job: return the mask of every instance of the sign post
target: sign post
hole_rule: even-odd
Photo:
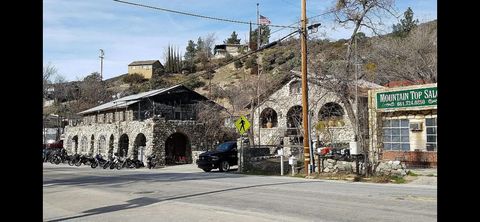
[[[280,150],[279,148],[277,151],[277,155],[281,156],[280,157],[280,167],[282,177],[284,174],[284,158],[283,145]]]
[[[297,158],[296,160],[295,156],[291,156],[289,159],[289,164],[291,165],[292,169],[292,176],[296,175],[295,174],[295,167],[297,164]]]
[[[248,120],[244,117],[246,116],[241,116],[235,123],[235,125],[240,135],[240,143],[239,162],[239,172],[243,172],[244,168],[244,153],[243,142],[244,144],[243,136],[246,131],[250,128],[250,124]]]

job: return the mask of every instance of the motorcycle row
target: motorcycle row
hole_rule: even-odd
[[[92,168],[100,167],[104,169],[110,168],[119,170],[123,168],[138,168],[145,167],[144,163],[137,159],[133,159],[125,157],[118,156],[116,153],[110,156],[106,159],[103,158],[101,154],[96,154],[94,157],[93,154],[78,154],[68,155],[65,149],[48,150],[46,148],[43,153],[43,162],[49,162],[57,165],[61,163],[67,163],[71,166],[75,166],[88,165]],[[146,167],[150,169],[154,168],[157,164],[156,155],[148,155],[147,158],[147,165]]]

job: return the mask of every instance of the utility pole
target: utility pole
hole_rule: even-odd
[[[310,176],[310,172],[309,165],[310,161],[309,126],[308,121],[309,117],[308,112],[308,94],[307,71],[307,31],[306,26],[307,22],[306,13],[306,0],[302,0],[301,3],[301,47],[302,55],[301,59],[302,81],[302,116],[304,136],[303,140],[304,148],[304,168],[306,173]]]
[[[257,51],[260,47],[260,30],[259,11],[259,3],[257,3],[257,44]],[[259,95],[259,91],[260,73],[260,65],[258,61],[259,60],[257,57],[257,106],[258,108],[260,103]],[[258,145],[262,144],[261,143],[260,136],[261,125],[260,110],[258,110]]]
[[[104,53],[103,49],[100,49],[100,54],[99,58],[101,59],[101,70],[100,75],[102,81],[103,79],[103,63]]]

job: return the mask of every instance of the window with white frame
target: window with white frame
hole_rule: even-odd
[[[383,120],[383,138],[384,150],[393,150],[406,151],[410,150],[409,129],[409,119],[392,119],[390,120]]]
[[[437,119],[435,118],[426,118],[426,131],[427,141],[426,145],[427,151],[437,151]]]

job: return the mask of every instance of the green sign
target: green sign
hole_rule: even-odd
[[[388,92],[383,92],[377,93],[376,97],[377,109],[401,108],[408,107],[413,107],[430,106],[437,105],[437,87],[432,87],[428,88],[423,88],[407,90]]]

